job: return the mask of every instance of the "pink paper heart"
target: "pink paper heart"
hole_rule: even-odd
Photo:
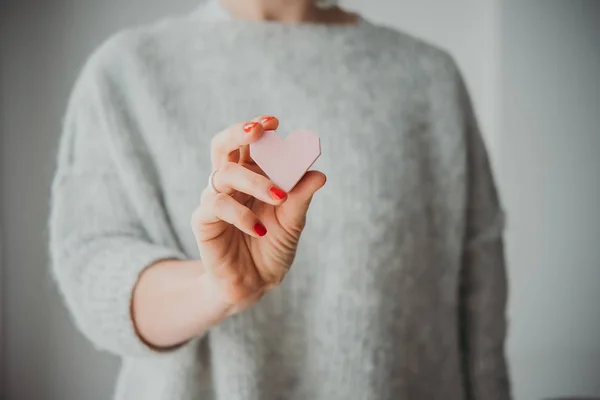
[[[250,155],[258,165],[276,185],[287,192],[291,191],[306,172],[311,167],[321,154],[320,143],[319,137],[315,133],[305,130],[295,130],[283,141],[276,131],[265,131],[260,139],[256,142],[250,145]]]

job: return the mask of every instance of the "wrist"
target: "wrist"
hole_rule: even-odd
[[[204,318],[209,317],[209,320],[214,321],[214,322],[211,326],[220,322],[231,314],[230,313],[233,306],[227,299],[218,281],[210,274],[205,269],[196,281],[196,288],[195,292],[197,296],[196,303],[202,305],[199,308],[199,312]]]

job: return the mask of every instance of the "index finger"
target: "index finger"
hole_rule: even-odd
[[[262,115],[252,120],[261,123],[264,131],[271,130],[276,130],[279,125],[279,121],[276,117],[268,115]],[[239,150],[239,155],[238,162],[244,164],[255,164],[250,155],[249,146],[247,145],[242,145]]]
[[[218,168],[223,162],[228,160],[229,155],[233,152],[238,150],[242,146],[247,145],[257,140],[262,134],[264,130],[262,125],[259,122],[253,121],[242,123],[238,123],[220,132],[214,136],[211,142],[211,157],[213,169]]]

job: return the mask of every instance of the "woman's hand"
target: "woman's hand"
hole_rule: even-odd
[[[149,266],[141,273],[133,291],[131,314],[136,331],[142,340],[152,347],[159,349],[170,349],[200,335],[229,316],[254,304],[266,291],[280,283],[291,266],[312,196],[325,182],[325,176],[319,172],[308,172],[290,193],[284,193],[271,182],[249,156],[248,144],[258,140],[265,129],[276,129],[279,121],[272,117],[263,117],[254,122],[236,125],[214,136],[211,152],[213,171],[213,183],[219,194],[208,188],[203,192],[200,206],[193,213],[192,224],[201,254],[201,260],[161,260]]]
[[[312,197],[325,183],[325,175],[316,171],[309,171],[290,193],[286,193],[272,183],[250,157],[248,144],[258,140],[264,131],[277,129],[279,122],[275,117],[260,117],[255,121],[237,124],[217,134],[212,140],[211,153],[212,165],[214,173],[212,181],[217,194],[208,186],[202,194],[201,203],[192,215],[192,227],[197,240],[204,269],[214,283],[219,296],[227,305],[229,315],[244,309],[258,301],[268,290],[281,282],[291,266],[305,221],[305,217]]]

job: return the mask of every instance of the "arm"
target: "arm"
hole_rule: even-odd
[[[68,171],[58,172],[53,189],[50,229],[50,245],[53,274],[76,325],[97,348],[109,351],[120,356],[149,356],[157,354],[156,349],[148,344],[154,340],[151,333],[145,341],[141,339],[131,317],[133,290],[144,270],[148,276],[154,267],[146,268],[152,265],[163,265],[168,259],[172,265],[186,263],[184,255],[170,246],[152,241],[141,228],[135,217],[135,213],[118,194],[118,180],[99,170],[86,173],[73,171],[70,166]],[[181,268],[174,268],[169,285],[174,297],[181,299],[192,297],[189,290],[182,292]],[[141,293],[148,293],[141,284]],[[142,305],[142,317],[147,313]],[[163,290],[169,290],[165,284]]]
[[[306,213],[314,195],[325,183],[325,175],[309,170],[289,193],[284,192],[265,176],[247,167],[249,154],[241,150],[259,139],[265,130],[275,130],[279,123],[277,117],[265,116],[232,125],[213,136],[210,150],[212,169],[218,172],[211,177],[215,190],[204,189],[199,205],[193,213],[191,223],[202,261],[189,261],[178,249],[178,243],[161,199],[158,179],[153,173],[155,166],[147,154],[136,116],[129,111],[141,95],[127,83],[133,81],[127,71],[128,63],[120,64],[127,55],[116,41],[93,56],[76,84],[69,103],[59,153],[58,165],[53,183],[50,225],[50,246],[54,276],[78,327],[97,346],[123,356],[157,355],[157,349],[177,351],[181,344],[199,335],[228,316],[252,306],[268,291],[279,284],[291,267],[306,219]],[[237,193],[255,198],[249,208],[231,196]]]
[[[465,363],[466,389],[469,399],[494,399],[505,400],[511,398],[510,385],[504,350],[507,325],[506,320],[507,282],[503,243],[504,218],[489,159],[472,108],[464,82],[458,73],[460,100],[465,111],[465,128],[467,148],[467,206],[466,215],[467,223],[461,284],[461,325]]]
[[[112,109],[114,103],[99,75],[88,66],[76,84],[68,106],[59,152],[58,163],[52,187],[51,212],[49,227],[53,275],[77,326],[96,347],[123,356],[156,356],[158,347],[169,348],[197,336],[226,316],[226,308],[215,294],[214,286],[204,273],[201,261],[187,261],[186,256],[179,251],[163,230],[149,228],[145,226],[124,185],[121,171],[124,165],[115,166],[112,142],[120,133],[112,123],[120,111]],[[136,187],[132,190],[148,202],[156,201],[143,187]],[[162,215],[152,215],[153,222],[161,221]]]
[[[134,290],[132,306],[132,316],[139,334],[145,342],[154,347],[167,349],[189,340],[200,335],[211,327],[219,323],[229,315],[230,310],[213,280],[206,274],[201,261],[162,260],[152,265],[143,272]]]

